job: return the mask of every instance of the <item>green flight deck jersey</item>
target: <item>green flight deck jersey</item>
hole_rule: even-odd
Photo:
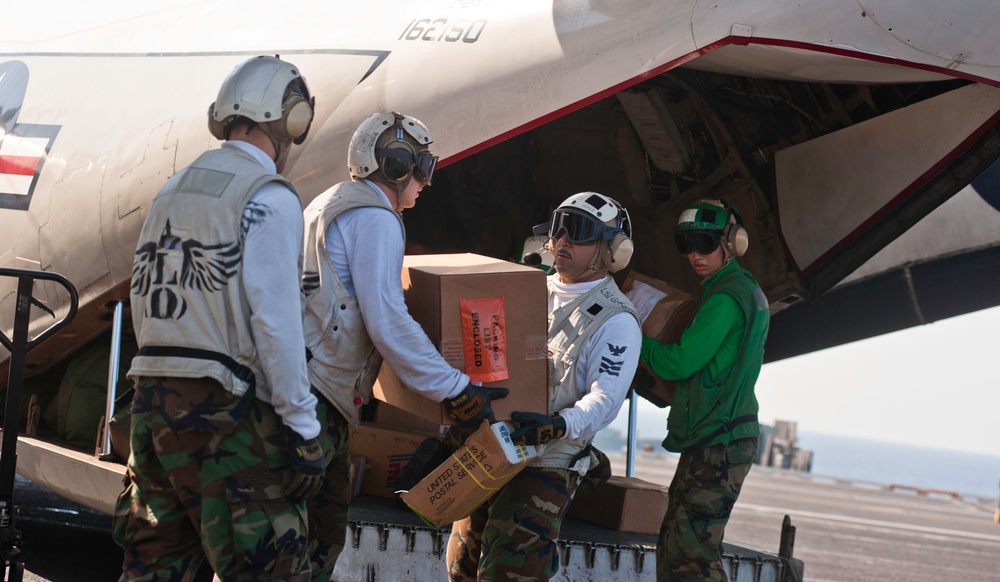
[[[718,443],[727,444],[736,439],[759,436],[757,417],[758,406],[753,390],[762,364],[764,346],[769,326],[769,309],[767,300],[752,274],[741,267],[734,260],[703,282],[704,289],[695,318],[683,334],[679,344],[665,345],[650,337],[644,337],[640,357],[657,375],[669,380],[677,380],[676,391],[668,418],[668,433],[663,442],[664,449],[675,452]]]

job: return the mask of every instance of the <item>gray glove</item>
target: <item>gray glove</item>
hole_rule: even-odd
[[[443,403],[447,412],[457,423],[459,427],[475,429],[481,425],[484,419],[492,423],[496,421],[491,405],[492,400],[503,398],[508,395],[509,390],[505,388],[487,388],[470,383],[460,394],[453,398],[446,398]]]

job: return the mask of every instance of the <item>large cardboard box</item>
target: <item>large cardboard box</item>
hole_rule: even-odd
[[[361,478],[360,493],[387,498],[395,498],[395,483],[400,471],[409,461],[418,445],[428,438],[437,438],[437,434],[413,429],[374,424],[362,424],[358,429],[352,429],[350,449],[352,456],[363,456],[366,462],[366,467]]]
[[[695,299],[689,294],[662,281],[631,271],[622,285],[622,291],[632,301],[641,317],[645,316],[642,326],[643,334],[666,344],[678,343],[683,332],[694,315],[697,305]],[[659,377],[645,364],[640,361],[640,365],[647,373],[647,382],[652,379],[652,384],[648,385],[638,381],[633,384],[636,393],[662,408],[667,406],[673,401],[676,381],[665,380]]]
[[[492,405],[497,420],[509,420],[511,411],[522,410],[548,414],[547,373],[547,293],[544,273],[537,269],[475,254],[411,255],[405,257],[402,278],[407,307],[449,364],[466,372],[475,381],[482,381],[485,386],[504,386],[511,391],[506,398],[494,401]],[[438,424],[454,424],[441,405],[407,388],[390,366],[384,363],[373,391],[376,398]]]
[[[538,454],[535,446],[516,446],[511,440],[512,425],[504,421],[490,425],[484,422],[483,426],[470,436],[459,450],[410,490],[401,495],[402,500],[426,522],[436,526],[441,526],[465,518],[524,468],[529,460]]]
[[[567,513],[571,516],[619,531],[657,535],[667,508],[668,496],[667,487],[633,478],[612,476],[607,483],[595,489],[576,495]]]

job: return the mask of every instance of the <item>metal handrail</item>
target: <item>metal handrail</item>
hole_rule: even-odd
[[[26,354],[67,325],[76,315],[79,302],[77,290],[65,277],[52,272],[4,268],[0,268],[0,277],[14,277],[18,278],[14,324],[10,338],[0,329],[0,343],[10,351],[9,378],[7,389],[0,460],[0,560],[0,574],[9,567],[9,581],[17,582],[23,579],[23,565],[19,559],[21,538],[16,526],[17,510],[13,503],[13,495],[16,471],[16,448]],[[55,313],[32,296],[32,292],[35,280],[47,280],[56,282],[65,288],[70,296],[70,306],[67,314],[33,338],[29,340],[30,312],[33,304],[54,317]]]
[[[117,399],[117,387],[119,380],[119,373],[123,326],[123,316],[125,305],[125,300],[120,300],[114,303],[113,318],[106,399],[105,414],[101,428],[99,432],[101,438],[98,445],[97,456],[102,460],[109,460],[114,457],[112,448],[110,423],[114,413],[114,406]]]
[[[29,352],[64,327],[75,317],[79,303],[79,297],[76,289],[68,279],[56,273],[44,271],[7,268],[0,268],[0,277],[15,277],[19,278],[17,310],[19,313],[22,308],[21,303],[22,299],[41,308],[54,316],[53,312],[31,296],[31,290],[34,280],[38,279],[54,281],[64,287],[70,296],[70,307],[68,312],[62,320],[58,321],[34,338],[28,341],[25,346],[25,353]],[[0,330],[0,342],[9,352],[14,353],[13,340]],[[26,287],[26,292],[22,294],[22,287]],[[30,305],[23,308],[29,309]]]

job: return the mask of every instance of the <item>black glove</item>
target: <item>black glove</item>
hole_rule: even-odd
[[[524,445],[537,445],[544,444],[564,436],[566,432],[566,421],[558,414],[550,416],[529,412],[512,412],[512,420],[518,424],[518,428],[511,434],[511,438],[514,443]]]
[[[453,398],[447,398],[442,402],[447,412],[457,423],[459,427],[475,429],[479,427],[483,421],[488,419],[490,423],[496,422],[490,401],[507,397],[509,390],[505,388],[487,388],[470,383],[459,395]]]
[[[287,430],[294,474],[292,481],[285,493],[294,500],[301,502],[317,493],[322,484],[325,472],[325,463],[324,454],[317,438],[304,439],[293,430]]]

